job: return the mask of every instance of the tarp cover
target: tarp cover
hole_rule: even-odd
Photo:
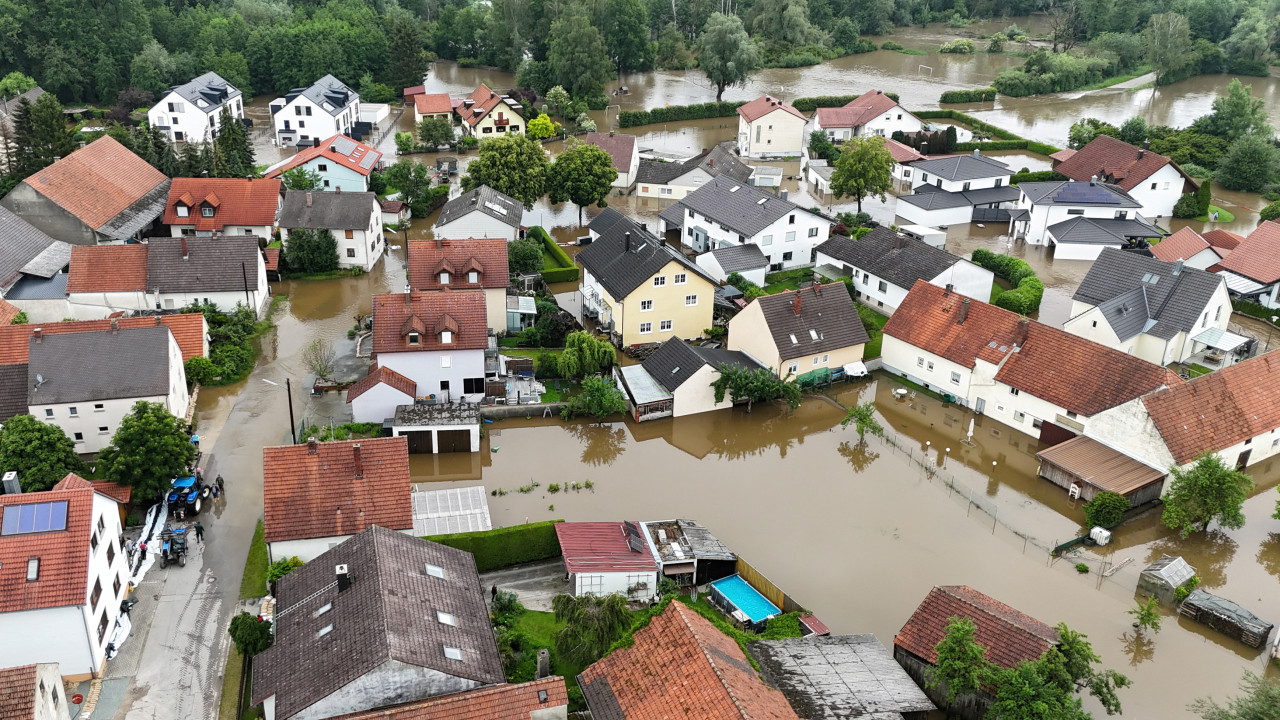
[[[1185,604],[1229,618],[1242,628],[1258,634],[1265,638],[1270,632],[1273,625],[1233,602],[1199,589],[1194,589],[1185,600]]]

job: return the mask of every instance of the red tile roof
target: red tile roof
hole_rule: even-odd
[[[373,353],[487,349],[488,343],[486,306],[484,293],[478,290],[448,291],[434,292],[393,293],[373,296]],[[441,330],[453,330],[452,344],[441,344]],[[419,333],[419,346],[409,346],[408,336],[411,331]]]
[[[923,158],[922,154],[913,148],[898,141],[891,139],[885,139],[885,146],[889,151],[895,162],[900,163],[914,162]]]
[[[404,88],[403,93],[403,97],[408,98],[425,93],[425,85],[418,85]]]
[[[1022,661],[1037,659],[1059,640],[1056,629],[967,586],[935,586],[895,637],[894,644],[932,664],[937,660],[936,645],[943,640],[949,620],[953,617],[971,619],[976,626],[975,641],[986,649],[986,658],[999,667],[1012,668]]]
[[[283,163],[265,174],[264,178],[278,178],[285,172],[293,169],[311,160],[321,157],[332,161],[366,177],[374,170],[382,157],[382,153],[372,147],[339,134],[322,141],[318,144],[303,149]],[[339,151],[334,142],[340,138],[354,145],[350,152],[344,153]],[[251,223],[255,224],[269,224],[267,223]]]
[[[1185,227],[1166,237],[1151,247],[1152,254],[1158,259],[1168,262],[1175,262],[1180,259],[1186,260],[1211,247],[1208,241],[1189,227]]]
[[[887,112],[898,106],[898,103],[878,89],[868,92],[839,108],[819,108],[816,112],[819,125],[824,128],[840,127],[856,128],[864,125],[878,116]]]
[[[449,114],[452,110],[452,102],[448,94],[428,94],[422,93],[414,96],[415,110],[418,114],[430,115],[435,114]]]
[[[1221,260],[1220,264],[1222,268],[1264,284],[1268,284],[1280,281],[1280,223],[1273,221],[1264,221]]]
[[[623,522],[570,522],[556,523],[555,527],[567,571],[571,573],[628,572],[657,571],[657,565],[646,543],[644,552],[633,552],[629,546]]]
[[[824,635],[830,635],[830,629],[821,621],[815,616],[811,614],[801,615],[799,619],[802,624],[808,628],[815,635],[821,636]]]
[[[808,120],[802,113],[789,103],[768,95],[764,95],[739,107],[737,111],[747,122],[752,122],[776,110],[781,110],[803,120]]]
[[[408,243],[408,266],[411,285],[417,290],[424,291],[451,289],[506,288],[510,281],[508,266],[508,243],[502,238],[423,241],[412,241]],[[478,284],[467,283],[467,274],[470,269],[478,272]],[[450,282],[447,286],[440,283],[440,274],[443,270],[450,273]]]
[[[1056,163],[1066,161],[1073,157],[1078,152],[1075,149],[1067,148],[1051,154],[1048,156]]]
[[[749,663],[737,643],[719,631],[707,620],[679,601],[673,601],[645,627],[635,632],[633,646],[616,650],[581,673],[578,678],[588,704],[599,717],[604,717],[605,708],[616,707],[627,720],[672,720],[676,718],[706,720],[799,720],[781,692],[764,683]]]
[[[611,132],[592,132],[586,134],[582,139],[584,143],[598,146],[609,154],[616,170],[620,173],[630,172],[637,139],[634,135]]]
[[[45,334],[104,331],[111,327],[109,318],[99,320],[71,321],[17,325],[0,325],[0,365],[24,364],[28,362],[29,340],[35,329],[40,329]],[[154,326],[157,318],[172,331],[185,361],[194,357],[206,355],[205,342],[207,327],[203,315],[195,312],[159,316],[145,316],[116,319],[120,330]]]
[[[105,495],[113,499],[122,504],[126,504],[131,501],[132,487],[125,485],[119,485],[111,481],[95,481],[91,483],[95,492]]]
[[[567,706],[568,702],[566,686],[563,677],[553,676],[539,680],[517,684],[504,684],[436,697],[387,708],[338,716],[333,720],[529,720],[535,711]],[[545,702],[539,700],[538,691],[544,691],[548,694]]]
[[[163,223],[170,225],[193,226],[199,231],[221,232],[225,225],[242,226],[274,226],[281,190],[281,181],[277,179],[197,178],[173,178],[164,212]],[[179,217],[176,209],[179,203],[189,208],[189,217]],[[214,208],[214,217],[203,217],[202,208],[206,203]]]
[[[417,383],[389,368],[383,367],[376,367],[371,369],[368,375],[355,383],[348,388],[346,402],[350,402],[379,384],[385,384],[403,393],[411,398],[417,398]]]
[[[1089,181],[1093,176],[1118,185],[1125,191],[1132,190],[1144,180],[1168,164],[1172,165],[1194,189],[1189,177],[1168,157],[1132,145],[1106,135],[1099,135],[1069,158],[1057,164],[1054,169],[1069,178],[1079,181]]]
[[[89,587],[87,581],[93,513],[93,487],[89,482],[73,474],[69,474],[49,491],[6,495],[0,495],[0,508],[53,501],[67,501],[66,530],[44,533],[37,536],[28,534],[0,536],[0,612],[7,612],[85,604]],[[26,582],[28,559],[39,558],[38,580]]]
[[[317,443],[313,451],[309,443],[263,448],[264,539],[269,542],[352,535],[374,525],[396,530],[411,529],[413,525],[407,437],[395,437]],[[359,448],[359,463],[356,454],[356,444]]]
[[[280,248],[268,248],[264,250],[264,263],[266,271],[278,271],[281,252]]]
[[[146,290],[147,280],[147,260],[148,246],[143,244],[72,246],[67,283],[67,293],[104,292],[142,292]]]
[[[35,706],[37,691],[37,666],[33,664],[0,669],[0,720],[33,720],[35,716]]]
[[[465,101],[456,106],[463,120],[473,127],[486,117],[493,110],[503,103],[502,96],[492,90],[486,85],[482,83],[465,99],[474,101],[470,107],[466,106]],[[510,110],[514,112],[518,111],[518,106],[508,106]]]
[[[1271,352],[1147,396],[1142,401],[1176,463],[1185,465],[1202,452],[1222,450],[1280,427],[1280,353]]]
[[[1076,413],[1087,416],[1118,405],[1165,386],[1181,383],[1175,374],[1165,368],[1032,320],[1021,327],[1018,314],[978,301],[970,301],[964,324],[958,323],[963,298],[923,281],[918,281],[884,327],[883,333],[972,369],[976,358],[1001,366],[994,379]],[[1019,352],[1009,355],[1015,345],[1021,346]],[[1097,372],[1097,368],[1108,368],[1108,372]]]
[[[1226,251],[1231,250],[1238,246],[1245,239],[1241,236],[1232,232],[1220,229],[1215,229],[1205,232],[1202,236],[1215,248],[1221,251]]]
[[[22,310],[6,300],[0,298],[0,325],[9,325],[17,316]]]
[[[23,181],[92,228],[100,227],[169,179],[160,172],[107,134],[28,178]]]

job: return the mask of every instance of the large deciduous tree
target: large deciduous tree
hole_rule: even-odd
[[[548,44],[548,57],[556,84],[564,87],[576,98],[589,98],[601,95],[605,85],[614,75],[614,70],[604,38],[599,30],[591,24],[584,9],[574,6],[563,12],[560,18],[552,24]]]
[[[1280,174],[1280,151],[1262,134],[1249,134],[1240,137],[1233,142],[1219,162],[1215,178],[1224,189],[1251,192],[1259,192]]]
[[[417,127],[419,142],[439,148],[452,144],[455,139],[454,129],[449,119],[436,116],[431,117],[425,117],[418,123]]]
[[[792,410],[799,406],[802,400],[802,392],[796,383],[790,380],[790,375],[785,378],[780,378],[765,368],[747,369],[741,366],[722,364],[718,367],[717,377],[711,384],[716,404],[722,402],[727,394],[733,403],[746,402],[749,413],[754,403],[783,399]]]
[[[1160,78],[1183,69],[1194,60],[1189,23],[1186,17],[1176,12],[1169,12],[1151,15],[1146,29],[1147,59],[1155,72],[1157,86]]]
[[[950,617],[944,636],[935,648],[938,657],[926,683],[929,688],[942,687],[947,693],[949,701],[954,701],[957,696],[978,692],[994,670],[985,657],[985,649],[975,641],[976,626],[970,618]]]
[[[1200,698],[1191,704],[1190,710],[1198,714],[1204,720],[1280,720],[1280,681],[1262,676],[1246,670],[1240,682],[1240,688],[1244,693],[1229,700],[1225,706],[1220,705],[1211,698]]]
[[[97,472],[119,484],[132,486],[135,499],[144,502],[157,500],[167,492],[173,478],[186,474],[195,458],[196,451],[190,440],[187,422],[169,413],[161,403],[138,402],[129,414],[124,417],[110,444],[100,452],[96,468]]]
[[[1231,141],[1248,134],[1261,134],[1268,137],[1271,133],[1263,98],[1253,96],[1252,86],[1247,86],[1233,78],[1228,85],[1227,94],[1218,96],[1212,103],[1212,113],[1197,119],[1191,126],[1195,131],[1217,136]]]
[[[12,71],[0,79],[0,98],[11,98],[26,92],[37,87],[37,83],[35,79],[21,72],[16,71]]]
[[[856,199],[858,213],[862,212],[862,202],[865,197],[872,196],[884,201],[892,185],[891,167],[893,159],[881,137],[852,138],[846,142],[835,164],[830,183],[831,191],[837,198],[852,197]]]
[[[588,375],[595,375],[612,367],[616,361],[616,351],[613,345],[586,332],[572,332],[565,339],[565,349],[558,359],[558,367],[562,378],[575,379]]]
[[[606,5],[606,13],[603,30],[605,43],[612,61],[619,74],[649,69],[652,65],[653,57],[652,46],[649,41],[648,15],[642,0],[609,0]]]
[[[1276,5],[1272,5],[1270,14],[1259,5],[1246,6],[1240,18],[1228,37],[1221,44],[1221,48],[1226,58],[1229,72],[1267,77],[1271,63],[1275,57],[1273,41],[1278,24],[1275,15]]]
[[[1188,468],[1173,467],[1167,493],[1164,497],[1163,523],[1168,527],[1179,531],[1183,538],[1207,528],[1215,520],[1224,528],[1237,529],[1245,524],[1242,506],[1253,486],[1252,480],[1244,473],[1230,467],[1216,454],[1204,453]]]
[[[582,207],[591,203],[604,208],[605,200],[618,174],[612,163],[610,155],[598,146],[582,143],[573,145],[560,154],[547,169],[547,186],[550,202],[555,203],[570,201],[578,206],[579,224],[582,225]]]
[[[329,229],[318,229],[296,228],[289,231],[284,251],[285,261],[291,271],[301,273],[321,273],[336,270],[339,264],[337,241]]]
[[[477,157],[467,165],[467,174],[462,179],[463,189],[469,191],[484,184],[519,200],[527,210],[546,193],[547,160],[539,143],[522,135],[485,139],[479,146]]]
[[[42,422],[30,415],[17,415],[5,422],[0,433],[0,469],[17,471],[20,484],[24,492],[34,492],[48,490],[70,473],[87,474],[88,469],[77,453],[73,442],[59,426]]]
[[[698,63],[700,68],[716,89],[716,100],[721,102],[724,90],[728,87],[745,84],[753,72],[761,67],[762,61],[760,50],[744,29],[741,19],[736,16],[715,13],[708,19],[698,40]]]

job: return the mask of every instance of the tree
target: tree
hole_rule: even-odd
[[[583,205],[594,204],[599,207],[606,207],[605,201],[618,174],[612,163],[611,156],[598,146],[584,143],[575,143],[561,153],[547,169],[547,186],[550,202],[555,203],[570,201],[578,206],[579,222],[581,227]]]
[[[831,27],[831,43],[835,49],[844,54],[851,54],[859,48],[859,28],[849,17],[840,17],[834,21]]]
[[[852,405],[847,411],[845,418],[841,421],[841,425],[846,428],[852,423],[859,436],[860,442],[865,439],[865,435],[869,433],[877,437],[884,437],[884,430],[876,418],[874,403],[870,402]]]
[[[1064,53],[1069,51],[1076,45],[1084,31],[1085,25],[1081,10],[1081,3],[1077,0],[1070,1],[1053,7],[1048,11],[1050,35],[1052,42],[1052,53],[1058,53],[1060,48]]]
[[[0,430],[0,469],[17,471],[20,484],[24,492],[36,492],[50,489],[69,473],[88,475],[88,469],[77,453],[73,442],[59,426],[42,422],[30,415],[25,414],[16,416],[5,422]]]
[[[1269,203],[1260,213],[1260,221],[1273,221],[1280,220],[1280,201]]]
[[[944,637],[935,648],[938,658],[927,680],[927,687],[931,689],[941,686],[945,688],[949,702],[954,701],[957,696],[975,693],[987,683],[994,669],[990,662],[985,658],[985,649],[975,641],[976,625],[970,618],[949,617]]]
[[[1155,633],[1161,630],[1161,618],[1159,610],[1159,600],[1153,596],[1144,601],[1139,603],[1133,608],[1126,612],[1135,618],[1133,626],[1140,631],[1149,630]]]
[[[0,79],[0,98],[12,98],[35,88],[39,85],[35,79],[18,71],[12,71]]]
[[[1151,15],[1146,30],[1146,56],[1156,75],[1155,85],[1160,85],[1160,78],[1179,72],[1194,60],[1193,46],[1188,19],[1175,11]]]
[[[545,99],[551,111],[563,118],[563,114],[569,106],[571,99],[569,93],[561,86],[557,85],[547,90]]]
[[[143,401],[136,404],[130,413],[124,417],[110,444],[100,452],[95,471],[118,484],[131,486],[138,502],[158,501],[168,490],[173,478],[189,473],[197,451],[190,441],[189,427],[183,419],[171,415],[161,403]]]
[[[581,386],[581,393],[572,397],[562,410],[562,417],[566,419],[582,416],[589,416],[600,419],[626,411],[627,405],[621,391],[609,380],[595,376],[589,376],[584,379]]]
[[[658,36],[654,51],[654,63],[656,67],[664,69],[684,69],[694,66],[695,58],[686,45],[685,38],[673,23],[667,23],[662,29]]]
[[[337,354],[331,341],[321,338],[316,338],[303,350],[302,358],[308,369],[320,379],[329,379],[336,368],[336,360]]]
[[[548,57],[556,83],[566,88],[573,97],[586,99],[603,94],[605,83],[614,77],[614,69],[601,32],[591,24],[584,9],[575,5],[563,11],[559,19],[552,24],[548,42]]]
[[[284,187],[289,190],[300,190],[305,191],[322,189],[322,179],[319,173],[308,169],[305,165],[300,165],[282,173],[281,177]]]
[[[418,123],[417,129],[419,141],[426,145],[430,145],[438,148],[453,144],[455,138],[454,129],[449,119],[436,116],[422,118],[424,119]]]
[[[251,657],[264,651],[272,645],[274,637],[271,630],[272,623],[268,620],[260,620],[257,616],[247,612],[241,612],[232,619],[228,631],[238,652],[247,658]]]
[[[1164,500],[1162,522],[1168,527],[1179,531],[1185,539],[1194,532],[1205,530],[1215,519],[1223,528],[1238,529],[1246,523],[1241,507],[1254,485],[1249,476],[1226,465],[1218,455],[1206,452],[1200,455],[1190,468],[1171,468],[1171,479]]]
[[[769,402],[783,398],[791,409],[800,406],[802,399],[802,391],[790,378],[780,378],[765,368],[746,369],[737,365],[731,366],[723,363],[718,368],[717,377],[711,384],[716,404],[722,403],[727,393],[732,403],[747,402],[749,413],[756,402]]]
[[[484,184],[519,200],[527,210],[545,194],[547,161],[539,143],[523,135],[486,139],[479,146],[477,157],[467,165],[467,174],[462,179],[463,189],[469,191]]]
[[[609,0],[607,4],[606,17],[604,23],[604,39],[610,58],[618,73],[624,73],[648,69],[652,64],[652,47],[649,41],[648,15],[642,0]]]
[[[1280,151],[1265,137],[1260,134],[1249,134],[1240,137],[1231,144],[1226,153],[1219,162],[1215,178],[1224,189],[1251,192],[1259,192],[1280,173]]]
[[[243,178],[256,175],[255,168],[255,154],[243,122],[232,117],[228,108],[224,106],[220,114],[218,132],[214,142],[215,157],[221,153],[223,165],[214,172],[215,176],[225,178]]]
[[[272,563],[268,567],[266,573],[266,578],[269,583],[275,582],[281,578],[294,570],[302,567],[304,563],[298,556],[292,556],[291,557],[283,558]]]
[[[1100,491],[1084,507],[1086,523],[1089,528],[1095,527],[1110,528],[1118,525],[1131,506],[1130,501],[1122,495],[1111,491]]]
[[[1269,71],[1269,66],[1274,57],[1272,42],[1276,29],[1274,4],[1270,14],[1259,5],[1247,5],[1229,36],[1221,44],[1222,51],[1226,58],[1229,72],[1261,76],[1266,76]]]
[[[807,0],[759,0],[753,7],[755,14],[752,24],[753,31],[770,41],[789,45],[824,44],[830,41],[830,35],[810,24],[809,15],[809,8]]]
[[[632,618],[624,596],[616,594],[602,596],[586,595],[576,597],[569,595],[557,595],[551,600],[555,621],[565,623],[555,637],[555,648],[559,657],[570,662],[585,666],[601,658],[608,650],[632,625]]]
[[[328,229],[315,229],[297,228],[289,231],[285,244],[284,253],[285,260],[290,270],[299,273],[319,273],[328,272],[338,269],[339,262],[336,239]]]
[[[1212,201],[1212,179],[1206,178],[1200,184],[1195,194],[1197,205],[1198,215],[1207,215]]]
[[[1135,116],[1125,121],[1118,130],[1118,139],[1135,146],[1139,146],[1148,139],[1149,132],[1147,122],[1141,116]]]
[[[1072,124],[1069,129],[1068,138],[1069,148],[1080,149],[1086,145],[1099,135],[1118,136],[1120,131],[1114,126],[1104,121],[1092,117],[1082,119]]]
[[[409,205],[419,205],[430,198],[433,188],[431,184],[434,171],[421,162],[407,159],[402,159],[390,167],[385,174],[386,184],[393,188],[401,193],[401,199]],[[420,215],[415,211],[415,218]]]
[[[997,32],[990,37],[986,52],[994,54],[1004,53],[1005,45],[1009,39],[1003,32]]]
[[[708,79],[716,88],[716,102],[721,101],[725,87],[744,85],[754,71],[762,66],[761,52],[744,29],[741,19],[736,16],[714,13],[708,19],[698,40],[698,65]]]
[[[892,187],[891,167],[894,161],[886,146],[883,137],[872,137],[852,138],[845,142],[831,177],[830,190],[837,198],[856,197],[858,213],[862,212],[863,197],[872,196],[884,202],[887,193]]]
[[[508,244],[509,272],[517,274],[526,274],[536,272],[542,267],[542,250],[540,245],[536,240],[527,237]]]
[[[1196,120],[1192,125],[1193,130],[1224,138],[1231,141],[1248,134],[1271,135],[1271,129],[1267,122],[1268,117],[1263,98],[1252,96],[1252,86],[1243,85],[1238,79],[1232,79],[1228,85],[1227,94],[1214,99],[1211,113]]]
[[[390,84],[397,90],[423,84],[433,55],[426,50],[428,37],[422,25],[417,19],[398,14],[388,16],[387,29],[387,44],[389,63],[387,71]]]
[[[586,132],[597,132],[597,125],[593,118],[586,112],[581,112],[575,120],[578,130]]]
[[[595,375],[613,366],[616,361],[616,351],[613,345],[586,332],[572,332],[565,339],[565,351],[559,356],[558,367],[561,377],[568,379],[575,379],[590,375]]]
[[[540,140],[552,137],[556,132],[555,122],[554,124],[549,115],[542,114],[527,123],[526,132],[529,137],[535,140]]]
[[[20,102],[13,118],[13,134],[15,146],[13,174],[25,177],[51,165],[55,158],[66,157],[76,150],[75,130],[67,126],[62,107],[54,94],[47,92],[34,102],[24,97]]]
[[[1197,713],[1205,720],[1280,720],[1280,682],[1246,670],[1239,684],[1243,694],[1229,700],[1226,706],[1220,706],[1210,698],[1197,699],[1188,707],[1191,711]]]

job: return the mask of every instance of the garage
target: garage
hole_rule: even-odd
[[[436,452],[442,453],[465,452],[471,452],[471,432],[468,430],[440,430],[436,433],[438,442]]]
[[[402,434],[407,438],[408,450],[409,454],[430,454],[434,452],[431,431],[409,431]]]
[[[471,452],[478,452],[480,448],[480,426],[479,407],[473,404],[451,403],[415,403],[397,406],[391,425],[392,436],[406,436],[409,454],[429,454]]]

